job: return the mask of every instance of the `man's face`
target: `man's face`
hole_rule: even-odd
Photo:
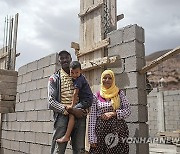
[[[70,68],[70,76],[74,79],[78,78],[79,77],[81,73],[81,69],[79,68],[74,69]]]
[[[71,64],[72,59],[70,55],[66,53],[61,53],[63,54],[59,55],[59,61],[61,65],[62,68],[69,68],[70,62]]]

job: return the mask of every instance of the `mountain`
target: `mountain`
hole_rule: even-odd
[[[153,87],[159,87],[159,86],[163,87],[164,90],[180,89],[180,54],[178,54],[161,63],[147,72],[148,79],[150,83],[151,83]],[[147,65],[148,64],[159,57],[163,55],[172,49],[168,49],[166,50],[158,51],[151,54],[145,57],[146,61]]]

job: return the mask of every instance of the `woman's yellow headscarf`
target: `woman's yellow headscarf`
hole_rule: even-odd
[[[103,98],[107,99],[111,99],[113,109],[115,110],[119,108],[120,104],[120,98],[118,92],[119,94],[119,89],[115,84],[115,79],[114,72],[110,70],[106,70],[102,73],[101,78],[101,85],[100,94]],[[107,89],[104,86],[102,80],[105,75],[106,75],[109,74],[112,78],[113,81],[111,87]]]

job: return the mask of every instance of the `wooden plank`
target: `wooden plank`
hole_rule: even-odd
[[[118,56],[111,56],[113,57],[108,57],[98,58],[88,62],[85,62],[81,64],[82,68],[82,69],[84,72],[87,71],[93,70],[98,68],[102,68],[102,66],[107,66],[109,64],[115,63],[119,61],[120,57]]]
[[[18,72],[13,70],[8,70],[0,69],[0,75],[14,76],[18,76]]]
[[[124,14],[121,14],[117,16],[117,21],[122,20],[124,18]]]
[[[75,42],[71,42],[71,48],[76,49],[74,50],[79,50],[80,49],[79,44]]]
[[[108,1],[109,3],[110,17],[110,25],[111,31],[114,30],[118,29],[117,28],[117,7],[116,9],[117,4],[117,0],[112,0]]]
[[[78,58],[79,54],[79,51],[80,47],[78,43],[74,42],[71,42],[71,48],[72,48],[75,50],[75,54]]]
[[[86,15],[99,8],[103,5],[103,0],[102,0],[96,4],[89,6],[89,7],[78,14],[80,18],[81,17],[84,17]]]
[[[8,56],[8,53],[6,52],[4,53],[0,53],[0,59],[2,59]]]
[[[83,49],[79,51],[79,53],[78,57],[80,57],[95,51],[105,47],[109,45],[110,41],[110,40],[111,39],[107,38],[103,40],[98,42],[99,43],[94,43],[96,44],[92,45],[92,47],[88,49],[88,48]]]
[[[13,40],[13,45],[11,53],[11,58],[10,62],[11,64],[10,68],[11,70],[15,70],[16,58],[16,51],[17,37],[18,23],[18,18],[19,14],[18,13],[15,15],[14,28],[13,35],[14,33]]]
[[[149,70],[153,68],[164,61],[172,57],[173,56],[174,56],[180,53],[180,46],[170,51],[158,58],[154,60],[149,64],[143,67],[143,68],[138,72],[142,74],[147,72]]]

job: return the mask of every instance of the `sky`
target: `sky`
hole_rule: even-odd
[[[48,55],[59,51],[63,49],[69,50],[74,55],[74,51],[70,47],[72,42],[79,42],[79,19],[78,14],[80,11],[80,0],[40,0],[0,0],[0,48],[4,47],[3,46],[4,25],[5,17],[9,16],[13,16],[19,12],[18,38],[17,43],[17,52],[22,54],[16,59],[16,69],[28,63],[39,59]],[[125,18],[118,22],[118,29],[132,24],[136,24],[145,29],[145,54],[148,55],[154,52],[166,49],[171,49],[180,46],[180,14],[179,12],[180,0],[117,0],[117,14],[124,14]]]

